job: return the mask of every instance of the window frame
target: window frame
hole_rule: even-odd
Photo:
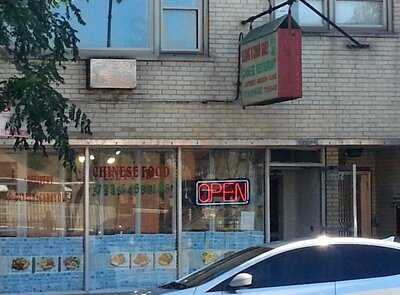
[[[164,57],[178,56],[191,57],[201,56],[206,57],[208,56],[208,6],[208,0],[201,0],[201,15],[199,15],[199,20],[201,20],[201,28],[198,29],[199,50],[194,51],[180,50],[161,50],[161,43],[162,5],[161,0],[150,0],[149,15],[149,48],[99,48],[81,48],[78,43],[79,53],[80,59],[99,58],[133,58],[145,60],[161,59]],[[201,31],[201,37],[199,40],[199,34]]]
[[[393,0],[382,0],[383,3],[382,7],[383,13],[382,26],[373,26],[351,25],[340,25],[340,27],[351,33],[362,34],[390,33],[393,33]],[[336,1],[347,1],[345,0],[321,0],[323,3],[323,12],[331,21],[335,22],[336,16]],[[336,33],[334,28],[330,25],[323,21],[323,26],[304,26],[300,25],[304,33]],[[275,19],[275,12],[273,16]],[[275,0],[275,4],[278,2]]]
[[[160,32],[159,36],[160,42],[159,48],[161,53],[199,53],[203,51],[203,42],[204,20],[205,16],[204,15],[204,4],[208,0],[195,0],[199,2],[197,7],[174,6],[162,5],[163,0],[159,0],[160,2],[160,12],[159,14],[160,18],[160,22],[159,29],[160,27]],[[167,48],[163,48],[163,40],[166,38],[165,33],[162,28],[165,27],[164,16],[164,10],[179,11],[197,11],[197,49],[192,50],[192,49]]]
[[[141,56],[143,57],[155,54],[154,53],[155,45],[155,38],[154,37],[156,33],[155,28],[155,24],[154,20],[156,15],[157,9],[156,1],[150,0],[149,3],[149,9],[148,13],[149,23],[149,48],[115,48],[111,47],[107,48],[106,45],[102,48],[90,48],[80,47],[78,42],[79,56],[82,58],[109,57],[124,57]]]
[[[382,0],[382,24],[378,26],[359,25],[341,24],[337,24],[341,27],[350,32],[363,33],[371,33],[388,32],[392,31],[392,24],[391,11],[389,11],[389,7],[392,7],[392,0]],[[336,5],[337,1],[341,1],[345,2],[350,0],[323,0],[325,1],[329,1],[329,11],[331,11],[330,19],[336,23]],[[371,2],[381,2],[376,0]]]

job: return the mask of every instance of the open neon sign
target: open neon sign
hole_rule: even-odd
[[[196,181],[196,204],[201,206],[204,205],[244,205],[248,204],[250,199],[249,182],[247,179],[238,179],[234,180],[226,180],[204,181]]]

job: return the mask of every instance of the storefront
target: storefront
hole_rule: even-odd
[[[383,146],[371,147],[365,146],[363,147],[354,147],[340,148],[338,154],[339,163],[338,180],[338,221],[339,234],[343,236],[354,236],[354,224],[356,219],[358,236],[384,238],[390,236],[400,236],[400,172],[399,166],[400,156],[400,148],[393,146]],[[352,167],[355,166],[355,184],[356,202],[352,200],[353,190],[354,184]],[[354,209],[356,212],[356,218],[354,218]]]
[[[72,172],[63,168],[56,155],[42,155],[2,148],[0,154],[0,293],[67,291],[121,290],[156,286],[175,279],[216,260],[233,251],[266,242],[319,235],[325,228],[325,193],[322,185],[325,180],[324,149],[246,149],[198,148],[144,149],[123,147],[125,148],[81,148],[77,163],[77,172]]]

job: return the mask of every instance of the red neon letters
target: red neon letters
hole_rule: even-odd
[[[248,180],[225,180],[223,181],[198,181],[196,184],[196,205],[207,205],[240,204],[249,204],[249,184]]]

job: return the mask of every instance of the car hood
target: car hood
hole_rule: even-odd
[[[180,294],[190,295],[194,293],[194,288],[184,289],[184,290],[164,288],[148,288],[150,289],[146,289],[138,290],[133,292],[132,295],[159,295],[168,293]]]

